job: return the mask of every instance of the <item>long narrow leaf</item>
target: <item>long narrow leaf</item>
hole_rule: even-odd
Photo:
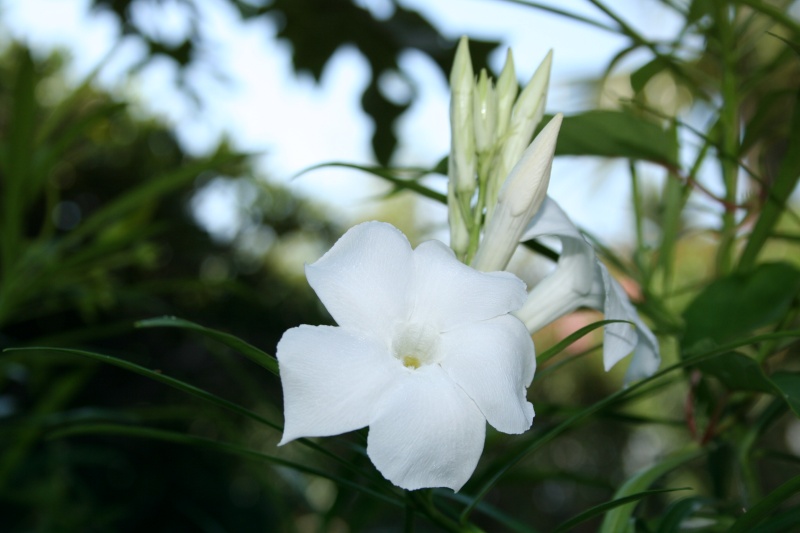
[[[654,490],[648,490],[616,498],[610,501],[595,506],[585,511],[561,524],[554,530],[554,533],[568,530],[579,524],[589,520],[624,505],[631,504],[635,505],[642,499],[651,495],[693,489],[686,487],[684,488],[658,489]]]
[[[755,504],[736,521],[729,531],[729,533],[742,533],[755,531],[754,527],[762,521],[787,499],[800,491],[800,476],[795,476]]]
[[[302,171],[298,176],[320,168],[337,167],[354,169],[369,173],[387,181],[400,190],[409,190],[444,204],[446,204],[447,200],[446,196],[422,185],[414,179],[402,179],[395,174],[402,171],[412,172],[417,178],[433,172],[425,169],[393,169],[375,166],[365,166],[342,162],[329,162],[310,167]]]
[[[239,456],[247,459],[265,461],[304,473],[325,478],[363,493],[390,504],[402,506],[403,502],[387,494],[380,493],[368,488],[362,483],[358,483],[291,461],[253,450],[231,443],[217,441],[202,437],[183,434],[171,431],[149,428],[109,424],[87,424],[58,430],[49,435],[51,439],[62,438],[76,435],[97,434],[118,435],[151,439],[199,447]]]
[[[176,389],[214,404],[242,415],[279,431],[283,430],[281,426],[239,405],[180,380],[149,369],[128,361],[111,356],[83,350],[67,348],[43,347],[24,347],[20,348],[8,348],[3,352],[36,351],[43,351],[77,355],[115,366],[165,384]]]
[[[586,335],[599,328],[612,323],[625,322],[630,322],[623,320],[601,320],[588,325],[576,331],[542,353],[537,356],[537,363],[540,364],[547,361],[560,353],[569,346]]]
[[[615,499],[621,499],[642,493],[658,479],[670,471],[704,454],[705,450],[693,446],[688,449],[670,456],[650,467],[637,473],[626,481],[615,493]],[[637,505],[638,501],[634,501],[617,507],[607,514],[600,529],[600,533],[617,533],[626,529],[633,512]]]
[[[136,327],[140,328],[161,327],[170,327],[186,329],[196,331],[208,337],[218,341],[234,349],[277,376],[279,375],[277,360],[273,357],[243,340],[233,335],[199,325],[195,323],[175,317],[161,317],[159,318],[147,319],[136,323]]]

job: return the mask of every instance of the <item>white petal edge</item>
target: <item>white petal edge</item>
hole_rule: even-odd
[[[519,278],[508,272],[480,272],[458,261],[451,249],[438,241],[428,241],[419,245],[414,251],[414,276],[412,296],[413,304],[412,321],[433,324],[441,331],[446,331],[458,326],[503,315],[520,307],[527,297],[526,286]]]
[[[308,281],[338,325],[351,330],[363,332],[379,338],[388,336],[395,322],[406,318],[409,306],[408,298],[413,262],[411,246],[403,233],[390,224],[372,221],[356,225],[345,233],[324,256],[314,263],[306,266],[306,274]]]
[[[336,435],[368,426],[375,405],[386,389],[404,370],[401,363],[392,357],[384,344],[336,327],[303,325],[285,332],[276,349],[283,391],[285,427],[279,446],[300,437]]]
[[[634,324],[635,329],[624,323],[612,324],[606,327],[606,334],[604,342],[604,365],[607,371],[633,350],[634,354],[625,375],[625,383],[650,376],[658,370],[660,363],[660,358],[658,342],[654,334],[641,319],[620,285],[610,274],[605,266],[598,262],[598,266],[603,280],[605,296],[603,310],[607,319],[615,319],[626,320]],[[608,333],[612,325],[618,327],[613,336]]]
[[[522,237],[523,241],[546,235],[559,238],[562,243],[562,250],[555,270],[538,283],[530,292],[524,305],[514,313],[526,326],[531,332],[535,332],[558,318],[586,305],[599,274],[596,270],[597,260],[593,249],[585,240],[578,230],[553,199],[548,196]]]
[[[462,389],[454,384],[439,365],[428,365],[407,374],[383,396],[376,406],[369,430],[367,452],[374,465],[392,483],[407,490],[435,487],[448,487],[457,492],[473,473],[482,452],[485,436],[485,419],[478,408]]]
[[[548,196],[543,203],[542,208],[523,235],[522,241],[545,235],[554,236],[560,239],[564,248],[555,271],[534,287],[522,308],[515,313],[533,333],[557,318],[584,306],[602,311],[607,319],[625,320],[634,324],[635,328],[625,323],[614,323],[604,327],[604,366],[607,371],[632,351],[634,355],[626,374],[625,383],[651,375],[659,368],[660,360],[658,342],[652,332],[641,319],[622,288],[596,256],[593,249],[555,201]]]
[[[496,318],[452,330],[442,335],[442,349],[445,354],[441,364],[447,373],[473,400],[491,425],[501,432],[512,434],[520,434],[530,428],[534,415],[533,405],[527,401],[526,392],[532,381],[536,365],[534,346],[529,333],[521,321],[510,315],[504,315]]]

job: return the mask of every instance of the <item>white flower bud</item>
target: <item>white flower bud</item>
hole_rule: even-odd
[[[493,216],[499,190],[513,167],[517,163],[543,116],[552,60],[552,51],[550,51],[537,69],[527,86],[523,90],[513,107],[506,131],[499,137],[501,146],[493,165],[488,182],[487,201],[487,222]],[[498,98],[502,101],[501,90],[501,84],[509,83],[502,80],[502,74],[498,84]],[[505,104],[498,101],[498,108]],[[503,112],[498,110],[499,116]]]
[[[496,139],[502,140],[509,126],[513,105],[516,99],[519,89],[513,62],[513,56],[510,48],[507,53],[506,62],[498,79],[495,92],[497,101]]]
[[[486,226],[484,238],[472,263],[473,268],[483,271],[494,271],[503,270],[507,265],[520,240],[521,235],[540,207],[546,195],[558,132],[563,118],[562,114],[556,114],[525,151],[519,161],[514,167],[500,190],[493,217]]]
[[[492,81],[489,77],[485,69],[481,69],[475,92],[473,94],[473,114],[476,146],[478,154],[485,153],[492,149],[495,141],[495,136],[497,117],[497,99],[495,90]]]
[[[451,93],[450,113],[451,125],[451,148],[449,164],[452,169],[449,173],[450,179],[455,179],[457,195],[463,198],[470,198],[476,189],[476,165],[475,138],[473,118],[473,92],[474,76],[466,37],[462,37],[459,43],[450,77]]]

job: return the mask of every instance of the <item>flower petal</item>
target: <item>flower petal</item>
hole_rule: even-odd
[[[308,281],[339,326],[369,334],[376,338],[385,338],[397,320],[406,319],[408,307],[407,294],[413,268],[412,249],[406,237],[390,224],[372,221],[360,224],[347,231],[324,256],[314,263],[305,267]]]
[[[596,256],[594,251],[568,217],[552,199],[548,197],[524,234],[523,241],[545,235],[555,236],[561,240],[563,248],[555,271],[546,277],[531,291],[525,304],[514,314],[523,321],[532,333],[558,318],[581,307],[590,307],[604,312],[606,319],[624,320],[634,324],[635,328],[626,323],[613,323],[604,327],[604,366],[607,371],[634,350],[634,356],[626,374],[626,382],[648,376],[656,371],[660,363],[659,348],[655,336],[641,319],[622,288]]]
[[[395,485],[408,490],[432,487],[448,487],[457,492],[473,473],[482,452],[485,435],[485,420],[477,406],[445,373],[439,365],[428,365],[409,372],[392,389],[388,390],[377,405],[370,423],[367,452],[370,458],[380,472]]]
[[[597,260],[593,248],[588,244],[575,226],[554,200],[548,197],[524,234],[522,239],[527,240],[546,235],[559,238],[562,243],[562,249],[556,269],[535,286],[529,294],[526,303],[514,314],[533,332],[537,331],[553,321],[583,306],[595,286]]]
[[[629,324],[621,323],[611,324],[605,327],[604,348],[604,365],[607,371],[633,350],[634,354],[626,373],[625,383],[646,377],[656,372],[660,363],[659,349],[657,340],[652,332],[641,319],[622,288],[619,284],[609,273],[605,266],[598,262],[603,282],[605,295],[603,309],[606,319],[615,319],[626,320],[634,324],[635,329],[631,328]]]
[[[335,435],[361,428],[368,425],[373,408],[386,389],[403,371],[402,364],[390,355],[386,346],[367,337],[355,335],[339,327],[303,325],[286,331],[278,344],[277,352],[284,399],[285,429],[280,445],[301,437]]]
[[[527,401],[526,390],[532,380],[536,364],[534,346],[528,331],[518,319],[508,314],[493,319],[458,328],[442,335],[442,349],[445,355],[441,365],[456,384],[460,386],[477,405],[489,423],[498,430],[506,433],[519,434],[530,428],[534,414],[532,404]]]
[[[522,305],[527,296],[525,283],[509,272],[480,272],[461,263],[447,246],[437,241],[428,241],[419,245],[414,252],[415,275],[413,289],[413,302],[412,321],[433,324],[443,332],[458,326],[495,317],[506,314]]]

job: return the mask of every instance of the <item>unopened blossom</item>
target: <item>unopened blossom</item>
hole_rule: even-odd
[[[520,308],[527,296],[524,283],[508,272],[479,272],[459,262],[449,248],[436,240],[423,243],[414,250],[400,231],[386,223],[367,222],[350,229],[321,259],[305,268],[308,281],[339,326],[302,326],[286,331],[277,348],[284,397],[285,427],[281,445],[300,437],[332,436],[368,426],[367,454],[380,472],[391,482],[407,490],[429,487],[461,488],[473,472],[483,449],[486,422],[504,433],[522,433],[530,427],[534,412],[525,395],[535,371],[534,347],[525,325],[510,313]]]
[[[507,127],[502,131],[498,131],[498,145],[496,158],[488,181],[487,202],[487,219],[492,219],[494,206],[498,198],[499,191],[504,181],[521,158],[542,118],[544,113],[552,61],[552,51],[550,51],[539,66],[530,80],[514,103]],[[501,78],[498,82],[498,97],[502,102],[503,95],[508,91],[506,82],[504,87],[501,73]],[[499,103],[500,113],[504,113],[504,103]]]
[[[519,244],[521,236],[531,220],[538,211],[546,195],[557,137],[562,121],[562,114],[557,114],[543,129],[525,151],[506,179],[500,191],[494,211],[494,215],[485,228],[483,240],[471,265],[478,270],[487,271],[501,270],[505,268]]]
[[[524,306],[515,313],[531,332],[535,332],[556,319],[581,307],[596,309],[604,312],[606,319],[626,321],[605,325],[603,353],[604,366],[607,371],[630,353],[634,354],[625,376],[626,382],[647,377],[658,369],[660,361],[658,344],[654,335],[641,319],[622,288],[596,256],[592,247],[554,200],[548,197],[523,234],[522,241],[544,236],[556,237],[561,241],[562,250],[555,270],[532,289]]]

